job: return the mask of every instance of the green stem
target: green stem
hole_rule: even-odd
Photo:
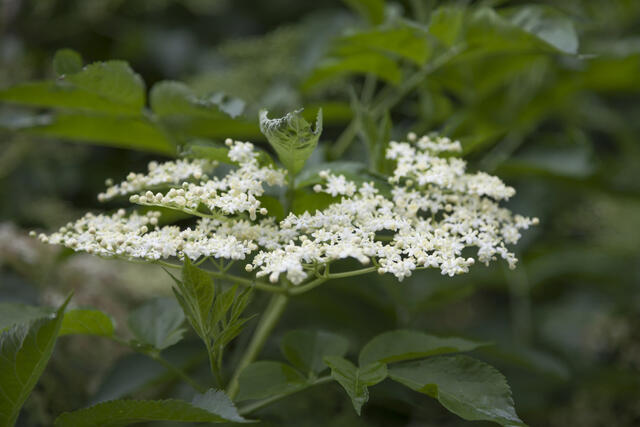
[[[271,285],[267,283],[253,279],[247,279],[240,277],[220,272],[211,271],[207,270],[207,273],[212,276],[212,277],[230,281],[246,287],[254,287],[261,290],[274,293],[279,293],[283,294],[287,293],[287,289],[282,287]]]
[[[215,359],[216,354],[213,350],[210,345],[207,344],[206,347],[210,366],[210,370],[212,374],[216,381],[219,388],[223,388],[224,384],[222,376],[220,371],[220,367],[218,366],[216,358]]]
[[[329,151],[330,160],[334,160],[340,158],[344,153],[350,145],[356,136],[358,128],[357,121],[354,117],[349,124],[340,135]]]
[[[232,400],[239,392],[239,384],[238,380],[242,370],[256,359],[263,347],[268,337],[283,313],[289,299],[286,295],[280,294],[274,294],[271,299],[265,311],[260,319],[252,338],[242,358],[236,367],[227,389],[227,393]]]
[[[312,281],[300,286],[291,288],[288,293],[291,295],[298,295],[309,291],[325,282],[327,280],[343,278],[355,276],[365,274],[376,271],[378,267],[373,266],[365,268],[341,273],[335,273],[327,274],[323,275]]]
[[[301,391],[313,386],[330,382],[334,379],[330,376],[325,376],[317,379],[305,387],[301,389],[295,389],[282,394],[281,394],[261,400],[248,405],[240,409],[239,412],[242,416],[250,413],[261,408],[269,405],[286,397],[290,395]]]

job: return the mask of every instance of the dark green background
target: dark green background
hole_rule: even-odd
[[[426,77],[390,111],[394,139],[411,130],[421,133],[438,131],[462,140],[470,167],[498,175],[519,191],[509,204],[514,211],[540,217],[540,225],[527,233],[515,249],[521,261],[515,272],[498,263],[490,267],[475,266],[472,273],[450,279],[433,272],[421,272],[399,284],[390,277],[367,276],[331,283],[292,303],[264,356],[278,357],[277,338],[286,330],[312,325],[349,335],[354,354],[372,335],[398,327],[491,340],[497,345],[475,355],[499,367],[512,386],[519,416],[532,426],[631,426],[640,424],[640,18],[640,3],[636,0],[570,0],[559,2],[492,1],[468,2],[411,0],[387,4],[388,13],[428,25],[435,7],[457,4],[472,13],[485,5],[506,16],[528,5],[555,5],[563,19],[548,29],[562,40],[572,27],[580,40],[577,54],[539,53],[497,31],[495,45],[455,61]],[[351,88],[360,94],[365,78],[356,72],[310,88],[309,79],[332,52],[332,39],[348,30],[364,30],[363,21],[340,1],[94,1],[4,1],[0,7],[0,86],[53,76],[51,60],[57,48],[74,48],[89,62],[111,59],[125,59],[144,79],[148,88],[164,78],[185,81],[199,94],[219,90],[247,101],[245,119],[254,124],[247,136],[257,129],[257,109],[266,107],[279,114],[303,106],[331,102],[319,153],[328,152],[352,118],[349,108]],[[95,285],[59,272],[71,259],[65,251],[53,254],[33,243],[24,243],[39,256],[36,267],[19,254],[17,237],[32,228],[52,230],[89,209],[102,209],[95,199],[106,177],[120,178],[158,156],[138,151],[81,144],[30,136],[15,129],[27,110],[10,104],[0,104],[0,300],[46,304],[73,287],[81,300],[118,316],[143,298],[121,287],[115,292],[107,263]],[[274,425],[471,426],[443,409],[432,400],[389,383],[371,389],[371,399],[358,419],[338,385],[324,386],[285,400],[259,414]],[[48,425],[55,414],[90,403],[106,380],[127,382],[109,375],[106,364],[122,356],[118,366],[138,373],[155,368],[93,338],[72,338],[57,349],[52,363],[26,407],[19,425]],[[180,387],[152,382],[133,388],[133,396],[181,395]],[[359,135],[341,159],[363,161],[367,156],[365,143]],[[87,349],[103,346],[87,360]]]

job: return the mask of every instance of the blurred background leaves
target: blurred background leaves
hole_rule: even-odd
[[[375,334],[399,327],[493,341],[497,345],[476,350],[476,355],[499,367],[512,385],[519,415],[532,426],[631,426],[640,423],[640,231],[640,3],[634,0],[494,1],[366,0],[299,2],[288,0],[257,2],[243,0],[37,1],[4,0],[0,6],[0,83],[0,165],[0,302],[58,306],[69,289],[75,289],[74,303],[101,308],[123,326],[129,311],[151,296],[166,295],[170,284],[163,272],[151,267],[117,263],[43,247],[26,237],[26,229],[59,227],[85,210],[105,209],[94,199],[108,177],[119,179],[159,155],[176,156],[181,146],[194,140],[222,141],[225,137],[250,138],[268,150],[258,126],[258,109],[267,108],[277,117],[302,106],[309,122],[322,107],[325,131],[308,167],[332,160],[363,163],[376,173],[386,171],[380,155],[388,138],[402,139],[408,131],[441,133],[460,139],[471,167],[497,174],[518,190],[509,207],[541,218],[541,225],[526,234],[516,249],[521,261],[517,270],[477,266],[469,274],[451,279],[425,271],[399,283],[388,277],[369,276],[330,283],[292,303],[264,358],[279,358],[279,339],[291,328],[322,328],[350,337],[352,356]],[[155,397],[164,391],[180,397],[189,392],[161,367],[96,338],[75,337],[62,338],[48,370],[25,407],[20,426],[49,425],[54,414],[113,396]],[[375,388],[359,419],[336,384],[303,392],[259,413],[269,425],[467,425],[426,398],[385,382]],[[40,93],[29,103],[7,93],[29,82],[87,87],[74,55],[53,56],[62,47],[77,51],[85,64],[114,59],[130,83],[136,96],[83,106],[47,103]],[[167,357],[206,376],[206,363],[191,339],[168,350]]]

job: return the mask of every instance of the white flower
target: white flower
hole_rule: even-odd
[[[108,188],[102,199],[133,192],[131,202],[142,205],[161,206],[183,211],[199,217],[194,228],[182,229],[176,226],[158,226],[158,212],[126,215],[122,210],[111,216],[89,214],[50,236],[41,235],[41,240],[100,255],[155,260],[185,256],[193,260],[210,257],[247,261],[246,270],[276,283],[283,274],[290,283],[299,284],[312,279],[329,263],[351,257],[364,265],[374,262],[380,273],[389,273],[401,280],[422,268],[439,268],[442,274],[451,276],[468,272],[476,260],[486,263],[501,257],[513,268],[517,259],[504,245],[518,243],[521,231],[537,223],[537,219],[514,215],[498,203],[513,196],[515,192],[498,178],[482,172],[467,174],[465,161],[455,157],[439,157],[442,152],[460,152],[461,144],[446,138],[409,136],[410,142],[391,142],[385,156],[397,164],[389,180],[392,185],[391,194],[384,194],[371,182],[357,184],[326,169],[318,174],[325,183],[314,185],[314,191],[328,193],[339,200],[322,210],[295,215],[291,213],[278,223],[259,202],[266,186],[284,186],[286,172],[271,166],[260,166],[252,143],[228,140],[229,156],[239,166],[221,177],[210,177],[204,173],[215,165],[202,161],[181,161],[150,165],[148,175],[131,175],[126,182]],[[173,187],[156,193],[150,188],[169,183]],[[461,256],[466,248],[475,248],[475,257]]]

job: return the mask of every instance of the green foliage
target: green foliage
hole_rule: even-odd
[[[389,377],[394,380],[414,390],[428,395],[437,399],[448,410],[467,420],[484,420],[496,422],[504,426],[521,426],[525,425],[518,417],[515,411],[510,389],[504,377],[494,368],[484,363],[466,356],[441,356],[414,362],[410,362],[389,368]]]
[[[0,331],[4,331],[14,325],[27,323],[34,320],[48,316],[53,312],[50,308],[33,306],[16,303],[4,303],[0,303]]]
[[[36,126],[24,128],[23,132],[33,135],[52,137],[57,137],[74,141],[85,142],[89,141],[110,146],[137,149],[165,155],[173,155],[175,149],[164,133],[144,117],[109,115],[79,114],[73,113],[60,113],[53,116],[44,116],[44,123],[40,123]]]
[[[416,331],[406,330],[395,330],[378,335],[367,343],[361,350],[359,357],[360,366],[376,362],[390,363],[413,359],[423,358],[440,354],[448,353],[465,352],[473,350],[487,344],[472,341],[460,338],[451,337],[443,338]]]
[[[56,418],[55,427],[119,427],[142,422],[163,421],[221,423],[230,422],[239,423],[250,422],[239,415],[230,399],[221,391],[211,389],[203,395],[196,395],[191,403],[174,399],[151,401],[153,400],[116,400],[102,403],[73,412],[65,413]]]
[[[369,400],[368,386],[372,386],[384,380],[387,376],[387,365],[377,362],[358,367],[349,361],[341,357],[335,356],[328,356],[324,358],[325,363],[331,368],[331,375],[345,390],[351,399],[355,410],[360,416],[362,407]]]
[[[92,309],[73,309],[65,313],[59,333],[60,336],[67,335],[92,335],[110,337],[114,335],[114,327],[112,319],[106,314],[98,310]]]
[[[294,368],[281,362],[269,361],[259,361],[251,364],[244,369],[239,378],[239,392],[237,398],[238,401],[253,399],[261,399],[272,398],[281,395],[286,395],[303,389],[309,386],[309,380]]]
[[[146,303],[134,311],[129,315],[128,322],[129,328],[134,334],[136,339],[140,344],[150,346],[154,349],[158,350],[162,350],[171,346],[179,342],[182,338],[185,330],[182,326],[186,317],[181,307],[174,299],[162,298],[157,298]]]
[[[336,356],[340,357],[345,355],[348,349],[349,344],[347,339],[339,335],[329,332],[318,330],[295,330],[289,332],[282,338],[281,345],[281,350],[283,354],[291,364],[302,372],[316,375],[325,370],[327,366],[324,362],[324,356]]]
[[[344,0],[344,3],[351,7],[354,11],[360,15],[368,22],[373,25],[377,25],[383,22],[385,14],[385,0]]]
[[[315,69],[305,82],[303,87],[308,89],[317,85],[355,74],[362,74],[369,73],[391,84],[396,85],[400,83],[403,77],[401,69],[397,62],[382,53],[368,51],[366,52],[349,54],[344,56],[324,59]]]
[[[140,113],[144,104],[144,84],[140,76],[133,71],[125,61],[108,61],[103,63],[90,64],[77,73],[61,76],[57,80],[28,83],[19,85],[0,91],[0,100],[21,104],[34,106],[84,110],[94,112],[124,115],[134,115]]]
[[[578,0],[556,5],[527,2],[412,1],[385,5],[383,0],[347,0],[356,17],[321,1],[314,13],[289,0],[277,8],[258,5],[238,14],[236,3],[189,1],[179,6],[189,13],[175,13],[175,2],[159,2],[150,9],[110,0],[101,7],[66,7],[54,0],[44,7],[26,6],[4,17],[11,28],[21,28],[8,37],[1,71],[0,110],[0,170],[3,217],[29,227],[52,227],[62,224],[106,176],[123,176],[149,159],[139,153],[41,144],[42,137],[132,149],[158,155],[208,158],[230,164],[222,139],[229,137],[262,143],[257,110],[289,111],[303,104],[308,112],[323,107],[324,138],[297,176],[290,210],[297,214],[323,208],[339,199],[310,188],[322,181],[317,172],[328,169],[358,183],[372,181],[384,193],[387,168],[382,155],[389,140],[435,131],[461,140],[471,169],[492,171],[519,190],[513,202],[540,217],[542,225],[516,248],[520,265],[514,273],[480,268],[463,277],[446,278],[418,271],[399,286],[373,274],[363,279],[339,280],[291,301],[286,312],[287,324],[318,324],[344,331],[356,339],[407,325],[496,341],[499,346],[479,352],[508,376],[522,417],[533,425],[634,425],[639,386],[632,359],[637,338],[637,296],[638,186],[637,101],[640,61],[637,39],[640,8],[634,1],[599,2]],[[444,406],[463,416],[519,425],[504,379],[481,362],[433,355],[476,349],[481,343],[402,330],[383,333],[362,347],[359,366],[375,361],[388,364],[392,378],[439,399]],[[358,425],[354,414],[336,413],[334,388],[309,389],[324,366],[317,361],[325,355],[315,332],[286,339],[289,364],[258,361],[242,371],[239,398],[254,395],[242,412],[301,390],[309,390],[260,414],[276,425]],[[103,378],[87,377],[74,384],[73,372],[102,372],[99,357],[86,368],[62,340],[61,362],[49,365],[55,381],[42,381],[23,416],[27,426],[52,424],[38,416],[55,414],[85,399],[86,384],[102,383],[90,402],[135,395],[156,398],[181,392],[174,372],[142,354],[125,354]],[[180,327],[161,315],[154,319],[140,318],[137,340],[178,368],[203,377],[203,347],[184,339],[160,353],[150,347],[161,347],[178,338]],[[47,270],[47,284],[64,286],[70,277],[59,279],[46,263],[21,266],[10,255],[19,243],[0,246],[0,299],[33,301],[42,279],[29,276]],[[365,412],[360,424],[394,426],[407,422],[432,423],[442,415],[426,405],[415,404],[387,383],[379,385],[386,398]],[[101,312],[81,309],[66,312],[58,336],[69,333],[113,336],[113,322]],[[0,302],[0,331],[48,321],[53,309]],[[206,336],[215,299],[223,293],[220,281],[211,297],[202,289],[183,302],[194,310],[190,319]],[[54,33],[57,46],[73,45],[88,58],[125,57],[148,82],[156,82],[147,98],[141,77],[122,61],[97,62],[84,68],[81,55],[65,48],[53,55],[42,39]],[[279,220],[286,212],[271,187],[260,201]],[[245,343],[238,340],[237,352],[221,368],[223,378],[234,368]],[[91,295],[110,305],[112,284]],[[186,219],[162,214],[162,224]],[[255,28],[276,28],[266,35],[255,35]],[[112,25],[126,17],[137,25]],[[43,70],[53,70],[52,79],[40,78]],[[271,354],[277,344],[267,338],[266,347]],[[65,404],[55,403],[63,386]],[[265,151],[260,164],[274,163]],[[331,273],[352,265],[346,260]],[[490,396],[484,407],[478,396]],[[226,26],[210,25],[212,17]],[[458,425],[464,420],[441,420]]]
[[[284,117],[276,119],[269,119],[266,110],[260,111],[260,129],[276,152],[280,161],[288,170],[290,174],[295,175],[301,171],[305,163],[316,147],[322,131],[322,110],[318,110],[314,129],[301,115],[302,110],[297,110],[286,114]]]
[[[81,71],[83,64],[82,58],[80,54],[70,49],[59,49],[55,54],[53,60],[53,68],[57,76],[63,76],[69,74],[74,74]]]
[[[250,318],[241,317],[251,298],[252,288],[247,288],[239,292],[236,285],[224,291],[217,288],[209,274],[205,271],[192,265],[190,261],[185,258],[182,274],[182,281],[173,277],[176,285],[173,289],[175,295],[188,321],[206,346],[210,361],[211,369],[217,380],[221,382],[220,373],[222,362],[223,351],[226,345],[239,335],[245,324]]]
[[[150,104],[153,112],[162,118],[174,116],[201,116],[206,119],[210,119],[223,118],[227,116],[234,118],[238,116],[243,112],[245,105],[243,101],[239,99],[226,97],[221,93],[214,94],[206,97],[199,97],[185,83],[174,81],[165,81],[155,84],[150,93]]]
[[[16,422],[20,409],[33,389],[45,368],[51,355],[63,321],[64,313],[70,297],[58,308],[54,316],[38,319],[29,324],[16,325],[0,334],[0,393],[3,397],[0,401],[0,424],[4,426],[12,426]]]
[[[344,57],[354,54],[359,54],[363,52],[373,52],[386,53],[399,58],[404,58],[418,65],[424,64],[429,58],[432,52],[431,42],[426,31],[421,27],[401,21],[392,26],[378,27],[345,36],[338,40],[334,49],[334,54]]]
[[[572,21],[569,17],[553,7],[541,5],[527,5],[507,10],[506,15],[511,22],[526,31],[535,35],[560,51],[570,54],[577,54],[579,43],[577,34]]]

